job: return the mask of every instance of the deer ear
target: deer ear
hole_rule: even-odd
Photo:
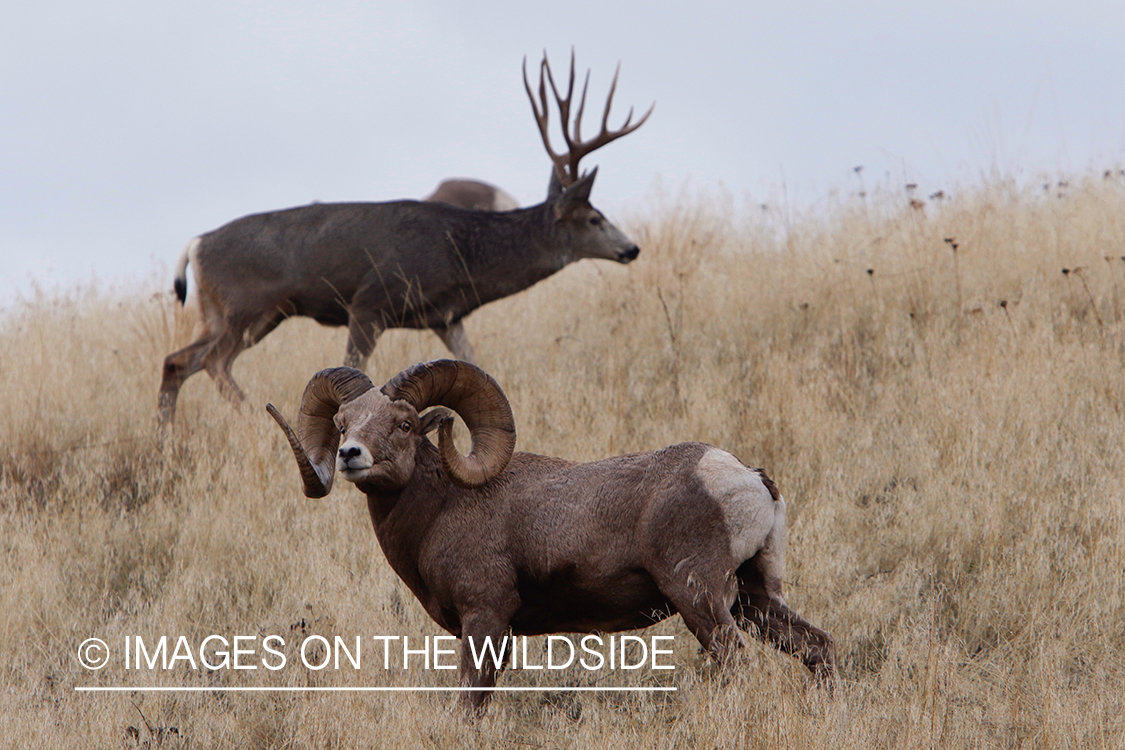
[[[580,207],[589,206],[589,197],[597,171],[597,166],[591,172],[585,175],[564,190],[555,203],[555,212],[556,218],[561,219]]]
[[[547,200],[549,201],[557,199],[563,192],[563,187],[556,168],[552,166],[547,196]]]

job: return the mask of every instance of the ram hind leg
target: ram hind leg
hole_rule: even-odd
[[[680,561],[668,576],[654,576],[661,592],[681,615],[685,624],[706,651],[710,653],[721,663],[727,663],[746,643],[744,635],[738,627],[731,611],[738,592],[731,577],[725,571],[723,562],[686,559]]]
[[[835,650],[831,635],[812,625],[787,606],[783,595],[780,572],[768,549],[764,549],[741,565],[736,572],[739,583],[738,596],[731,609],[733,615],[753,623],[761,640],[772,644],[783,652],[797,655],[812,673],[823,680],[835,675]]]

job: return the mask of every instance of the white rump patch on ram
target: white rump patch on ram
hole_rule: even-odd
[[[719,505],[727,527],[731,554],[737,566],[761,551],[766,551],[770,557],[777,557],[769,567],[783,566],[786,529],[784,500],[779,497],[776,502],[758,472],[746,467],[734,456],[717,448],[711,448],[700,459],[696,472],[708,492]]]

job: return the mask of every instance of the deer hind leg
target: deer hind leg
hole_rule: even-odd
[[[243,351],[254,344],[275,327],[284,318],[280,315],[255,319],[249,322],[238,318],[228,318],[223,321],[223,325],[212,346],[202,355],[202,365],[216,385],[221,395],[229,401],[237,405],[245,401],[245,396],[233,378],[231,370],[234,359]]]
[[[233,378],[231,371],[234,359],[243,351],[252,346],[277,327],[286,317],[283,313],[279,312],[270,316],[264,316],[253,319],[249,322],[239,321],[228,321],[214,345],[203,357],[202,363],[224,397],[228,400],[237,405],[245,401],[245,395]]]
[[[217,337],[212,331],[208,331],[193,343],[167,356],[164,360],[161,385],[159,395],[159,423],[164,430],[173,422],[180,388],[189,377],[203,368],[203,358],[215,343]]]
[[[470,363],[476,363],[473,347],[466,336],[462,322],[459,320],[445,327],[437,327],[433,329],[449,350],[458,359]]]
[[[828,633],[812,625],[787,606],[782,593],[780,571],[766,549],[742,564],[737,570],[738,596],[731,609],[733,615],[753,623],[761,640],[772,644],[783,652],[797,655],[811,672],[821,679],[831,678],[835,673],[835,651],[832,638]]]
[[[215,383],[221,395],[229,401],[237,405],[242,403],[245,399],[245,395],[234,380],[231,374],[231,368],[234,358],[248,346],[241,335],[228,329],[219,338],[211,349],[203,358],[203,365],[209,375]]]
[[[241,404],[246,398],[231,375],[231,368],[234,358],[242,351],[255,343],[275,328],[286,317],[280,313],[272,317],[259,319],[250,325],[231,325],[226,321],[213,324],[199,339],[188,346],[168,356],[165,360],[159,403],[159,421],[162,428],[166,430],[173,420],[180,387],[187,378],[204,368],[216,384],[221,394],[233,403]]]

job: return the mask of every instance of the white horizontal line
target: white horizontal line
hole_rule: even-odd
[[[232,687],[168,686],[137,687],[115,686],[99,686],[91,687],[75,686],[75,692],[457,692],[480,691],[511,692],[676,692],[677,687],[489,687],[377,687],[362,686],[358,687],[307,687],[285,686],[276,687],[260,686]]]

